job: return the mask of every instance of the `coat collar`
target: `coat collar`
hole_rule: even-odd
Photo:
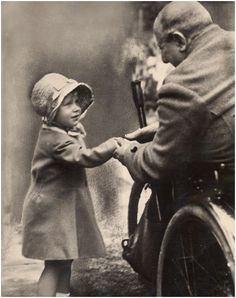
[[[50,126],[44,123],[43,122],[42,128],[45,129],[51,130],[54,131],[68,135],[66,134],[68,134],[67,131],[59,127],[55,126]]]
[[[188,55],[192,52],[199,48],[200,47],[207,42],[208,42],[213,38],[215,38],[215,32],[219,30],[220,27],[218,25],[214,24],[210,24],[199,34],[193,39],[188,50]]]
[[[86,133],[84,128],[82,124],[80,122],[76,128],[76,130],[67,130],[59,126],[55,125],[49,125],[45,123],[43,123],[42,127],[43,129],[47,129],[61,133],[68,135],[72,137],[76,137],[81,136],[83,139],[86,135]]]

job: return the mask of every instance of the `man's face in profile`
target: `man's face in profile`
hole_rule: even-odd
[[[180,45],[178,41],[174,36],[170,35],[166,35],[158,33],[155,34],[157,42],[157,43],[159,47],[160,48],[162,61],[165,63],[170,63],[174,66],[176,67],[178,65],[184,60],[185,56],[183,53],[180,49]]]

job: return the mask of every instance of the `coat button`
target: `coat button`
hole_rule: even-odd
[[[136,147],[138,146],[133,146],[130,150],[132,153],[136,152],[138,148]]]

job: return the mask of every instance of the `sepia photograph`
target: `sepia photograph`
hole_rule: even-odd
[[[235,72],[235,1],[1,1],[1,61],[2,65],[1,96],[2,153],[1,224],[1,297],[162,297],[235,297],[235,289]]]

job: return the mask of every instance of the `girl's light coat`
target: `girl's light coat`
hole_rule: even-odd
[[[30,187],[25,199],[23,210],[23,247],[22,252],[25,257],[47,260],[74,259],[80,257],[101,257],[105,255],[105,248],[103,240],[95,219],[95,215],[86,177],[85,168],[98,166],[108,160],[112,155],[115,148],[114,141],[110,140],[92,149],[87,149],[82,139],[69,136],[64,130],[53,127],[43,127],[40,132],[32,163],[32,178]]]

